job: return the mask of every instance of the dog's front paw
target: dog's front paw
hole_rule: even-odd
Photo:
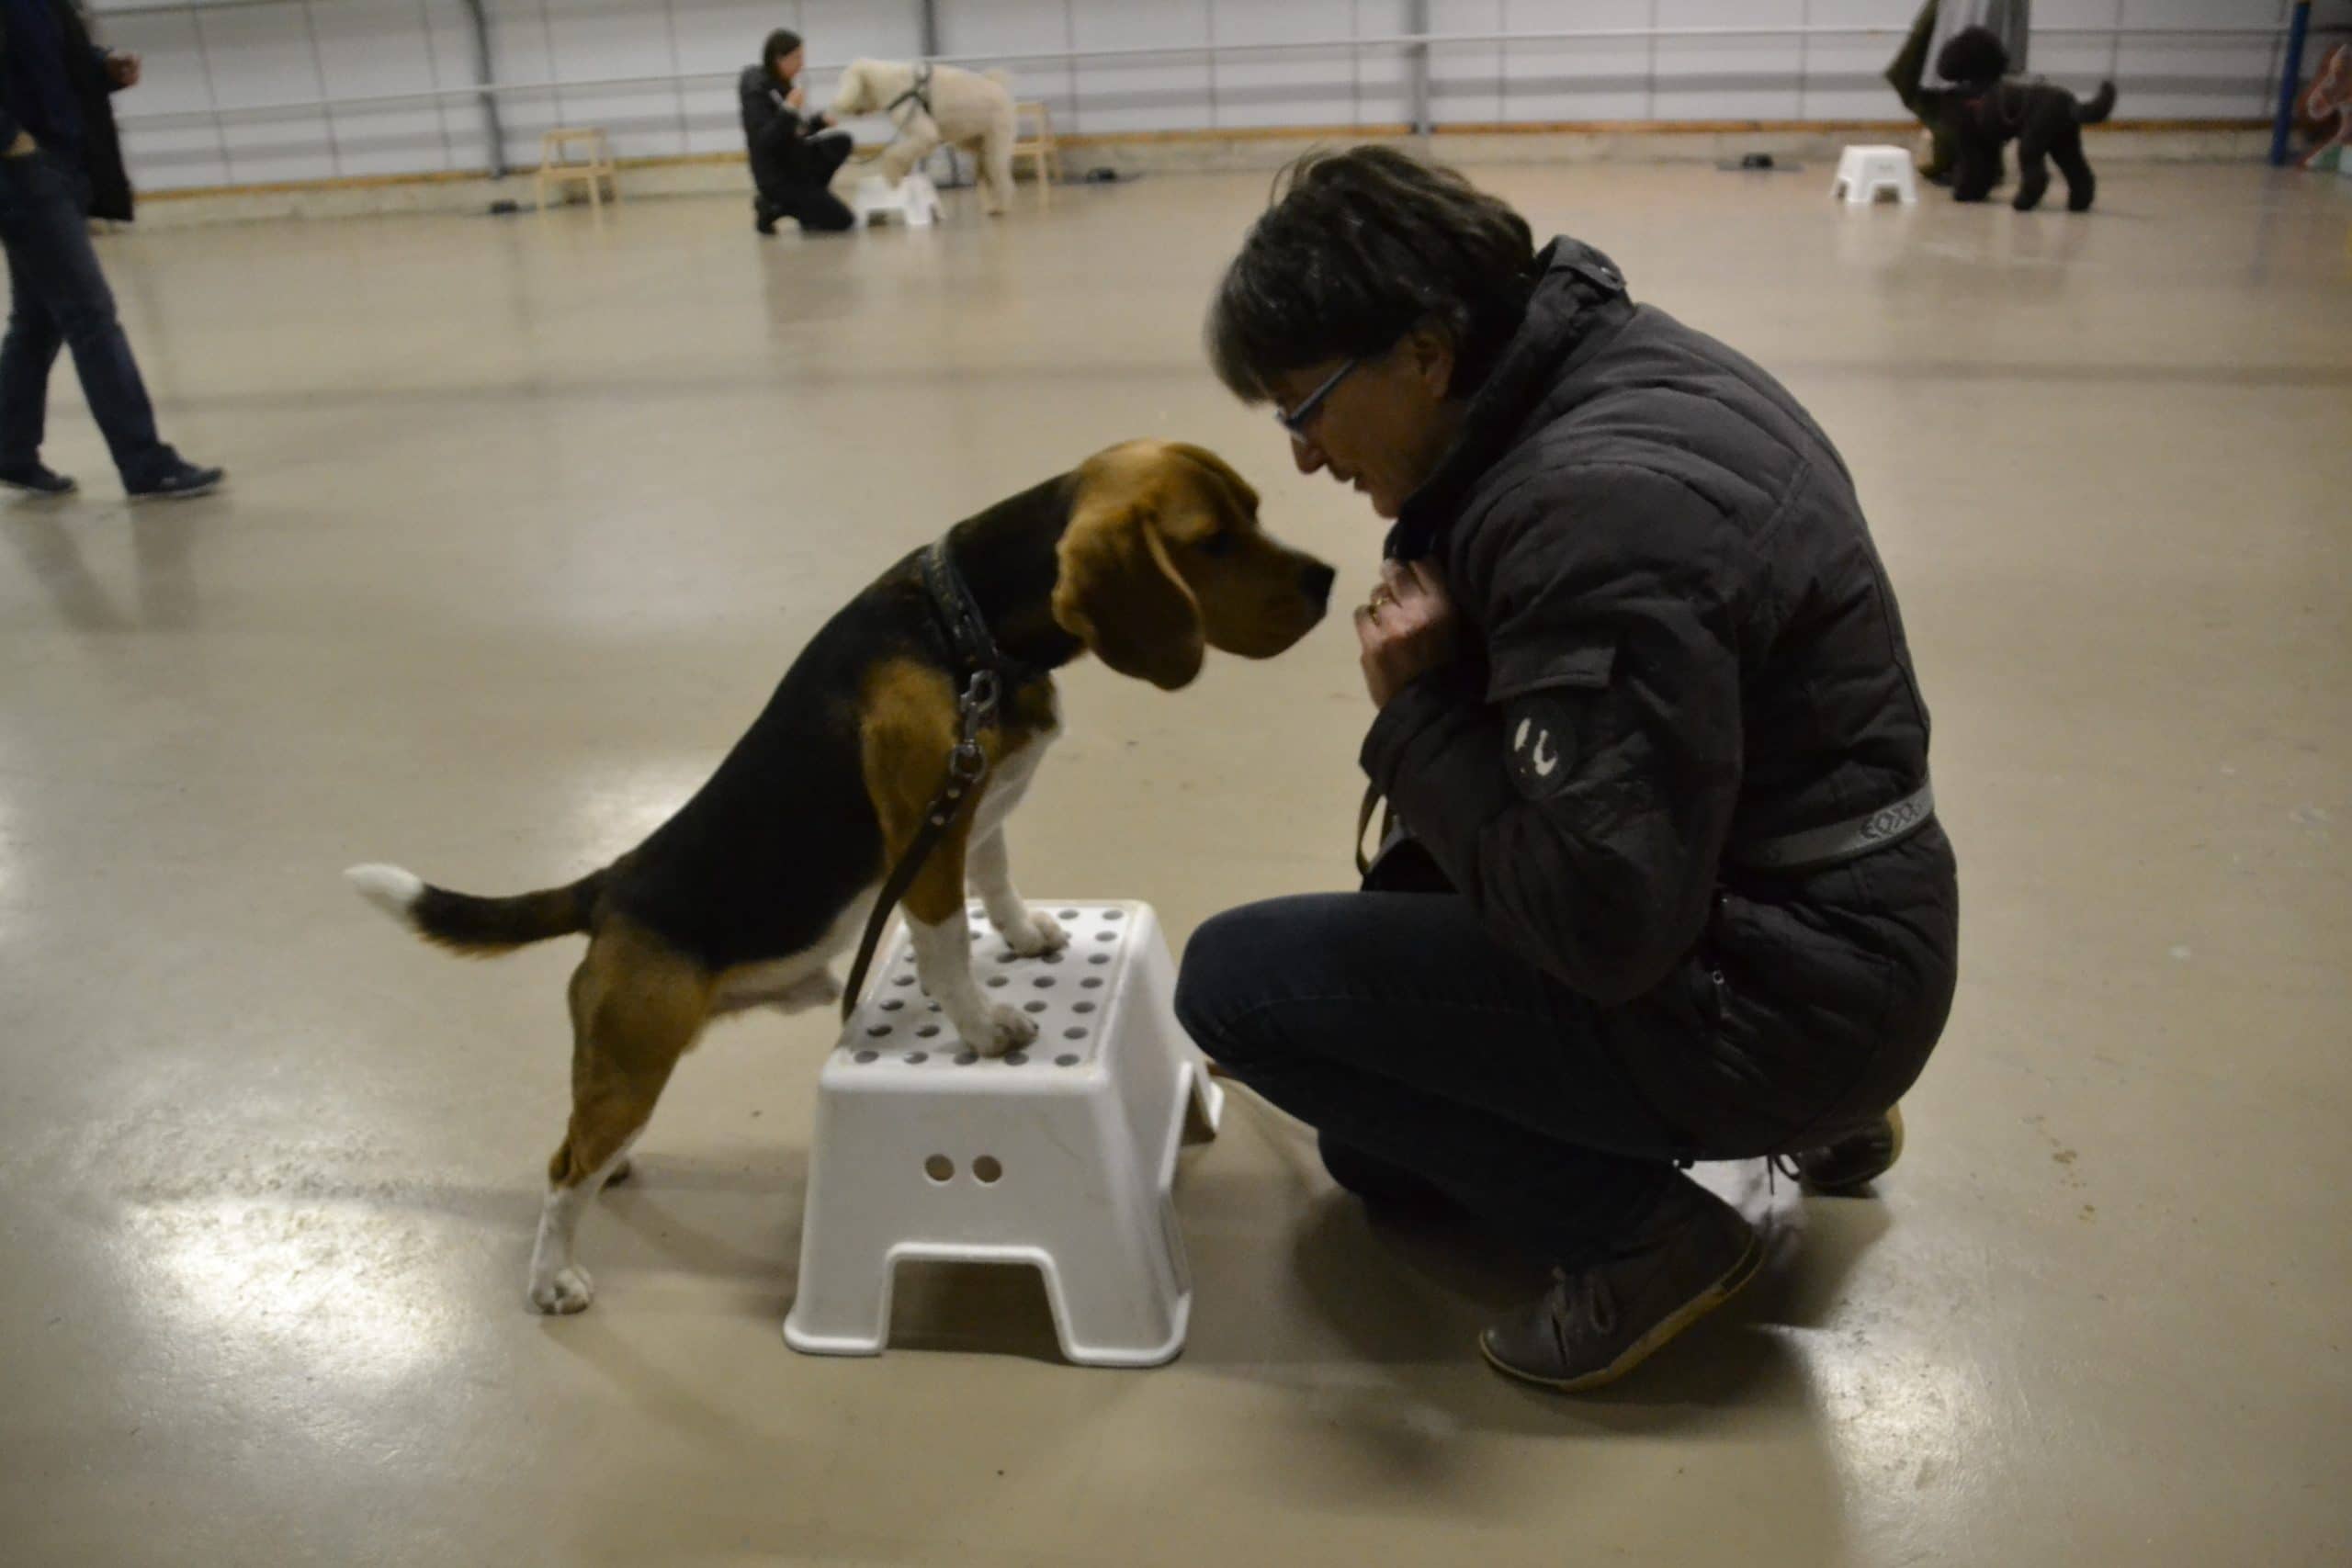
[[[1038,957],[1061,951],[1068,945],[1069,937],[1054,917],[1047,913],[1024,910],[1018,919],[1001,925],[999,929],[1012,953],[1024,958]]]
[[[594,1300],[594,1283],[588,1273],[575,1264],[556,1270],[546,1279],[534,1280],[528,1292],[529,1305],[538,1313],[554,1315],[566,1315],[584,1311]]]
[[[985,1022],[979,1030],[960,1032],[968,1046],[981,1056],[997,1057],[1032,1043],[1037,1037],[1038,1026],[1035,1019],[1014,1008],[999,1004],[988,1008]]]

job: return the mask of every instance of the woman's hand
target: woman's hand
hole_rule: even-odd
[[[796,84],[786,96],[786,105],[796,111],[801,110],[805,103],[805,90]]]
[[[1420,675],[1453,662],[1457,653],[1457,613],[1442,577],[1432,563],[1422,561],[1407,564],[1387,558],[1382,562],[1381,582],[1354,617],[1361,646],[1361,661],[1368,691],[1375,706],[1385,707],[1396,692]]]
[[[134,54],[109,52],[106,57],[105,65],[111,85],[118,89],[126,89],[138,85],[141,78],[141,64],[140,57]]]

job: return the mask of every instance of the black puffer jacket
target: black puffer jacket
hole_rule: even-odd
[[[739,76],[740,112],[751,157],[768,161],[779,169],[788,170],[795,166],[800,143],[820,126],[816,117],[804,117],[786,102],[788,90],[765,65],[756,63],[743,68]]]
[[[1909,1086],[1943,1028],[1954,986],[1958,902],[1951,846],[1937,823],[1866,856],[1798,874],[1742,869],[1785,836],[1870,816],[1927,783],[1928,726],[1894,599],[1843,464],[1822,432],[1777,382],[1724,345],[1625,297],[1616,268],[1591,248],[1563,238],[1538,258],[1544,273],[1521,328],[1472,401],[1464,434],[1436,474],[1407,504],[1388,545],[1399,558],[1436,558],[1460,605],[1469,653],[1459,664],[1409,684],[1380,713],[1363,748],[1363,767],[1499,940],[1589,998],[1623,1068],[1701,1156],[1732,1157],[1803,1145],[1882,1111]]]

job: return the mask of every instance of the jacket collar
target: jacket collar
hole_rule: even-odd
[[[1407,500],[1384,547],[1387,556],[1405,561],[1430,555],[1481,478],[1524,434],[1530,417],[1575,355],[1625,316],[1630,308],[1622,274],[1605,254],[1564,235],[1554,240],[1536,257],[1537,280],[1521,323],[1484,382],[1471,397],[1462,431],[1429,479]]]

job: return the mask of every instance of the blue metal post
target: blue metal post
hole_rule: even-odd
[[[2295,96],[2299,86],[2302,55],[2312,11],[2311,0],[2297,0],[2290,18],[2289,39],[2268,161],[2272,166],[2282,166],[2288,162]]]

